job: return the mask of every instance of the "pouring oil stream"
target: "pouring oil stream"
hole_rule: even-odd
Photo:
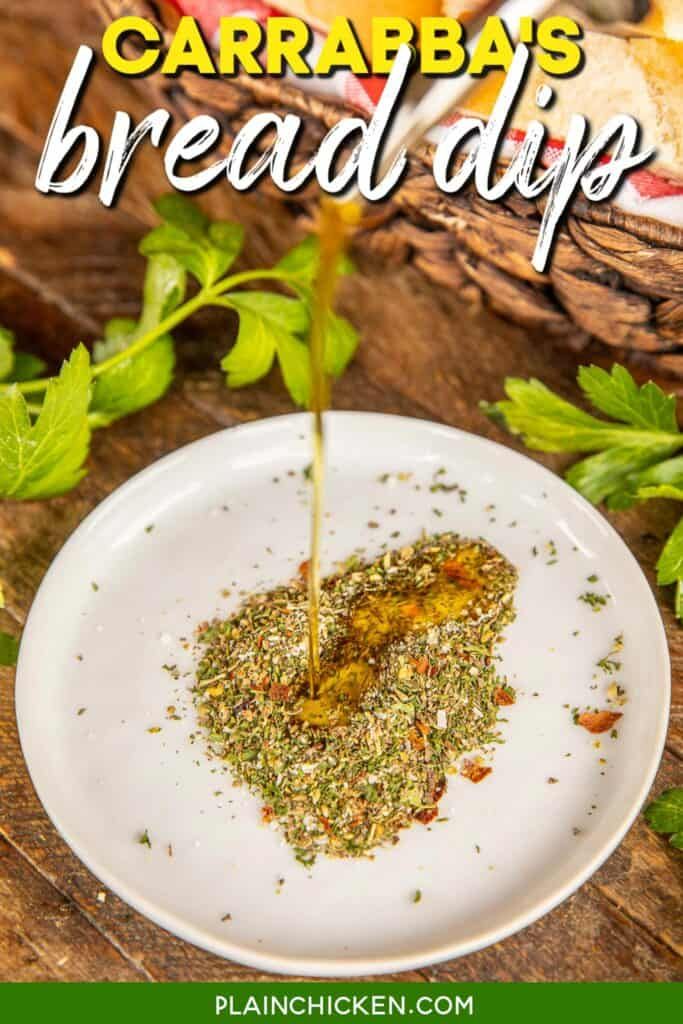
[[[324,429],[324,413],[330,402],[330,383],[325,370],[325,340],[328,318],[334,302],[340,263],[354,230],[360,222],[363,202],[357,191],[340,200],[323,198],[320,205],[318,230],[319,238],[319,264],[316,278],[310,341],[310,410],[313,418],[312,501],[310,555],[308,571],[309,693],[312,700],[317,695],[320,679],[320,603],[321,581],[320,559],[323,507],[325,434]],[[473,84],[468,74],[458,78],[441,80],[431,85],[416,103],[406,102],[398,113],[384,151],[379,172],[380,177],[399,159],[406,148],[422,139],[429,130],[451,112]],[[521,14],[540,17],[555,0],[505,0],[496,11],[499,16],[510,21],[510,29]],[[409,51],[408,46],[402,46],[398,52]],[[472,39],[473,46],[478,36],[477,32]]]

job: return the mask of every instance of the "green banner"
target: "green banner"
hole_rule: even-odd
[[[68,1021],[72,1024],[149,1023],[161,1020],[166,1024],[197,1024],[202,1021],[247,1024],[309,1020],[316,1022],[362,1021],[384,1019],[393,1023],[409,1017],[417,1021],[451,1021],[457,1018],[502,1024],[511,1021],[546,1024],[601,1022],[619,1017],[626,1020],[663,1020],[681,1009],[681,985],[667,984],[463,983],[357,983],[246,982],[242,983],[130,984],[0,984],[0,1019],[10,1021]]]

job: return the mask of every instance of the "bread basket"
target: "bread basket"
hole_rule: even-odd
[[[500,314],[524,326],[566,338],[567,343],[579,349],[591,337],[613,348],[615,358],[636,360],[652,372],[683,378],[683,229],[627,212],[609,203],[592,204],[576,199],[556,244],[549,270],[542,275],[532,270],[531,259],[543,207],[511,193],[501,204],[482,201],[472,189],[449,197],[438,190],[433,181],[429,146],[413,153],[409,175],[391,203],[375,216],[358,241],[392,263],[411,263],[442,287],[455,289],[474,302],[483,300]],[[152,102],[171,111],[180,121],[207,112],[220,120],[226,141],[254,114],[262,110],[301,115],[305,126],[303,160],[308,156],[331,126],[352,111],[342,105],[315,97],[276,77],[205,78],[187,72],[176,78],[152,74],[140,80],[139,86],[152,91]],[[180,15],[170,3],[147,0],[93,0],[105,22],[132,13],[152,20],[169,37]],[[259,187],[288,205],[297,220],[310,229],[318,196],[314,189],[289,197],[264,182]]]

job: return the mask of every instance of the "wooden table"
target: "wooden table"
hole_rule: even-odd
[[[6,0],[0,22],[0,260],[0,322],[14,329],[24,344],[44,353],[66,352],[77,340],[95,338],[107,317],[136,315],[143,265],[135,250],[138,238],[152,218],[148,203],[163,181],[156,156],[145,153],[137,160],[119,209],[106,212],[90,193],[73,199],[45,198],[32,191],[36,162],[54,103],[77,43],[89,37],[97,44],[97,30],[79,6],[66,1]],[[105,903],[96,898],[102,887],[61,841],[34,794],[19,748],[13,708],[13,672],[0,669],[0,980],[231,980],[266,976],[219,959],[165,933],[108,892]],[[505,374],[535,375],[575,399],[575,355],[463,304],[454,296],[427,284],[417,273],[361,262],[361,271],[344,287],[343,310],[362,328],[363,342],[356,361],[335,391],[337,407],[401,413],[450,423],[513,444],[477,411],[478,398],[499,398]],[[396,977],[429,980],[670,980],[681,977],[681,858],[639,819],[612,858],[570,900],[522,933],[488,949],[450,963]],[[7,609],[0,612],[0,628],[18,634],[43,574],[66,538],[95,504],[135,472],[168,451],[225,426],[288,410],[291,406],[277,375],[258,387],[229,393],[216,366],[232,330],[223,317],[201,316],[179,334],[180,366],[173,392],[155,407],[95,435],[88,479],[70,496],[41,504],[0,504],[0,578],[6,587]],[[288,214],[256,197],[235,199],[226,193],[224,212],[245,223],[249,238],[244,264],[265,265],[294,240]],[[653,792],[681,783],[683,748],[683,631],[672,619],[669,594],[657,592],[669,635],[674,671],[674,703],[667,747]],[[654,587],[654,562],[678,511],[669,504],[652,505],[609,517],[638,558]],[[83,113],[107,135],[115,107],[141,117],[148,107],[134,89],[100,68],[88,91]]]

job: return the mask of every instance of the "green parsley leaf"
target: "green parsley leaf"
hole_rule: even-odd
[[[242,226],[233,222],[218,221],[210,224],[208,230],[208,237],[213,246],[221,251],[224,268],[223,273],[231,266],[241,251],[244,240],[244,230]]]
[[[175,365],[175,351],[171,335],[163,335],[140,354],[119,363],[104,373],[95,381],[91,406],[91,425],[97,427],[107,426],[118,419],[138,411],[155,402],[165,394],[172,382]],[[134,334],[128,340],[134,340]]]
[[[301,405],[307,404],[309,389],[309,354],[307,346],[299,337],[307,328],[308,318],[305,306],[300,300],[268,292],[232,292],[226,298],[226,303],[240,312],[240,324],[236,344],[220,364],[227,375],[227,384],[232,387],[239,387],[263,377],[270,369],[277,354],[285,383],[294,401]]]
[[[139,410],[155,402],[165,394],[172,382],[175,363],[175,352],[171,334],[165,334],[140,353],[118,363],[97,377],[95,381],[91,406],[91,425],[100,427]],[[182,302],[185,292],[185,269],[171,256],[164,254],[150,258],[145,280],[142,309],[139,323],[126,319],[113,319],[105,326],[105,339],[94,346],[94,357],[96,364],[126,349],[142,334],[154,328]]]
[[[13,667],[16,665],[19,651],[19,643],[16,638],[0,630],[0,666],[5,667]]]
[[[7,380],[11,382],[21,382],[33,380],[43,375],[47,368],[45,361],[35,355],[19,351],[14,353],[14,366]]]
[[[3,327],[0,327],[0,381],[7,380],[13,370],[15,358],[14,353],[14,344],[15,340],[13,332]]]
[[[677,430],[666,431],[657,427],[641,428],[601,420],[587,413],[558,396],[535,378],[528,381],[517,378],[508,378],[505,382],[505,389],[508,399],[483,408],[490,416],[492,411],[502,417],[507,426],[512,432],[521,436],[529,447],[548,452],[583,452],[600,451],[625,445],[651,447],[654,459],[659,451],[675,450],[683,445],[683,438]]]
[[[277,352],[281,370],[285,384],[294,402],[301,406],[308,406],[310,397],[310,355],[308,347],[304,342],[292,335],[283,334],[278,338]]]
[[[674,395],[666,395],[654,382],[648,382],[639,389],[630,373],[622,366],[615,364],[612,368],[611,374],[596,366],[580,367],[578,374],[579,385],[595,408],[618,420],[631,425],[674,433],[678,432],[676,413],[676,400]]]
[[[159,197],[153,204],[156,211],[162,219],[191,237],[199,240],[204,237],[210,220],[197,205],[180,194],[173,192]]]
[[[670,536],[662,552],[657,564],[657,577],[659,585],[667,585],[683,579],[683,517]]]
[[[314,285],[319,263],[318,238],[310,237],[291,250],[272,271],[250,270],[234,278],[225,274],[243,248],[242,226],[229,222],[213,222],[190,201],[176,194],[161,197],[155,206],[163,222],[140,241],[140,251],[148,260],[141,313],[138,321],[120,318],[110,321],[93,349],[93,365],[82,346],[75,350],[57,377],[44,378],[45,363],[36,356],[15,351],[13,333],[0,327],[0,496],[28,500],[58,495],[74,486],[84,474],[91,430],[133,413],[161,397],[172,383],[175,357],[172,335],[159,333],[170,316],[174,326],[204,306],[221,306],[235,309],[241,317],[237,341],[223,362],[228,384],[235,388],[259,379],[278,361],[287,387],[296,404],[308,405],[310,361],[307,337],[310,327]],[[355,352],[358,334],[347,320],[330,313],[325,344],[325,370],[330,376],[340,376]],[[296,298],[268,292],[230,292],[229,288],[262,278],[276,282],[295,293]],[[187,271],[199,281],[201,289],[185,302]],[[345,256],[339,262],[339,273],[348,273],[354,268]]]
[[[98,364],[123,351],[130,345],[131,340],[137,329],[137,322],[130,318],[113,318],[106,323],[104,330],[104,338],[95,342],[93,349],[93,363]]]
[[[629,482],[636,473],[652,465],[653,461],[675,450],[676,444],[653,444],[625,445],[608,449],[603,452],[580,461],[567,472],[566,479],[592,503],[597,504],[606,500],[609,507],[618,508],[629,507],[636,499],[636,495],[629,490]]]
[[[311,235],[287,253],[277,264],[277,269],[296,276],[296,280],[287,282],[290,286],[305,301],[310,319],[314,298],[313,287],[319,264],[319,242],[316,236]],[[349,321],[333,312],[328,312],[325,345],[325,372],[334,377],[340,377],[355,353],[359,340],[358,333]],[[338,274],[343,275],[353,272],[354,266],[352,262],[346,255],[341,255],[338,265]]]
[[[270,292],[230,292],[228,297],[229,304],[240,312],[246,310],[266,321],[272,331],[282,331],[292,334],[302,334],[306,331],[308,324],[308,316],[304,305],[297,299]]]
[[[668,498],[678,500],[683,500],[683,456],[678,456],[664,461],[642,473],[633,483],[637,498],[643,500],[650,498]]]
[[[176,194],[161,197],[154,206],[165,222],[147,234],[140,244],[140,252],[146,256],[165,254],[171,256],[197,279],[202,286],[208,287],[220,279],[235,260],[242,247],[244,234],[241,226],[230,222],[211,222],[194,204]]]
[[[354,355],[359,343],[359,334],[349,321],[333,312],[328,312],[325,340],[325,354],[324,359],[326,372],[336,378],[340,377],[347,367]]]
[[[683,501],[683,491],[680,487],[662,484],[657,486],[643,487],[639,488],[636,497],[640,500],[646,500],[652,498],[662,498]]]
[[[599,419],[559,397],[537,380],[508,379],[505,383],[507,399],[491,405],[482,404],[483,411],[523,438],[528,447],[547,452],[595,452],[571,467],[566,475],[567,481],[593,503],[606,502],[610,509],[628,508],[635,502],[655,497],[683,500],[683,455],[675,455],[683,446],[683,436],[678,428],[675,396],[665,394],[653,381],[639,387],[625,367],[615,365],[610,373],[594,366],[580,368],[578,378],[582,391],[597,410],[613,418],[609,420]],[[662,584],[676,583],[676,613],[680,619],[683,614],[683,525],[679,524],[666,544],[658,564],[658,581]]]
[[[655,832],[664,833],[670,833],[670,842],[672,846],[679,850],[683,849],[683,788],[675,787],[665,791],[647,807],[643,815],[649,825]]]
[[[17,639],[11,635],[0,630],[0,667],[15,667],[17,663],[19,650],[19,643]]]
[[[326,321],[326,326],[324,348],[324,368],[326,373],[336,378],[340,377],[350,362],[358,346],[359,336],[356,330],[348,320],[333,312],[328,310]],[[314,298],[312,288],[296,284],[293,289],[301,296],[310,322],[312,316]]]
[[[313,285],[318,270],[319,260],[319,241],[317,235],[309,235],[300,243],[287,252],[276,265],[276,269],[295,276],[302,285]],[[340,257],[337,269],[338,275],[347,275],[354,271],[354,264],[347,255],[343,253]]]
[[[15,383],[34,379],[42,374],[46,368],[45,362],[38,357],[27,353],[15,351],[15,337],[13,332],[0,326],[0,382]]]
[[[186,290],[186,276],[184,268],[177,260],[168,254],[161,254],[149,259],[144,282],[142,307],[139,323],[139,334],[155,327],[179,306],[184,301]]]
[[[222,359],[221,366],[226,374],[227,385],[232,388],[239,388],[259,380],[270,371],[276,353],[276,337],[265,319],[247,309],[242,309],[236,341],[230,352]]]
[[[88,453],[90,434],[87,416],[91,380],[90,359],[87,351],[81,344],[63,365],[59,376],[48,383],[42,409],[33,425],[26,401],[15,385],[0,396],[0,496],[26,500],[52,497],[61,494],[75,486],[85,474],[83,464]]]
[[[139,251],[143,256],[170,255],[175,259],[188,271],[203,284],[206,273],[202,245],[191,237],[184,231],[168,223],[164,223],[150,231],[142,240],[139,246]]]

